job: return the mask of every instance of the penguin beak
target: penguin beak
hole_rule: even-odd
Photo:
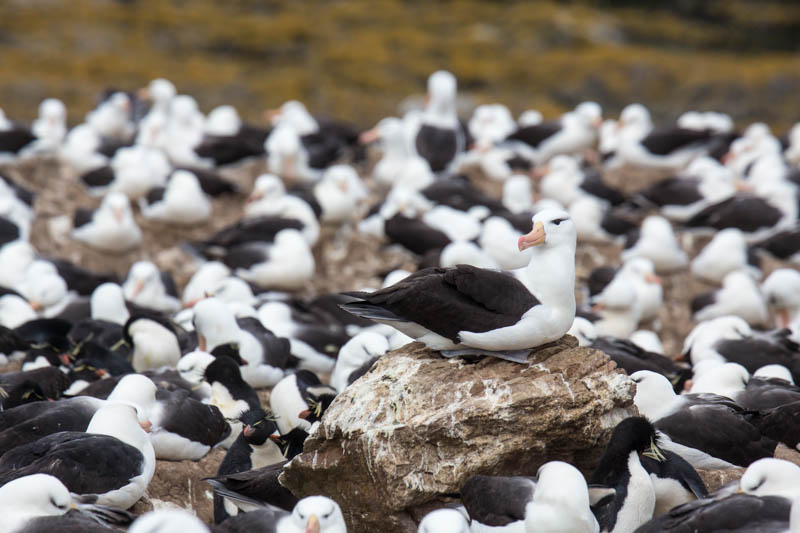
[[[525,249],[543,244],[546,239],[546,234],[542,222],[538,221],[534,226],[531,232],[521,237],[518,242],[518,247],[520,252],[524,251]]]
[[[43,309],[43,305],[40,302],[36,301],[30,301],[28,302],[31,308],[37,313]]]
[[[307,521],[305,533],[320,533],[320,526],[318,517],[313,514],[309,516]]]
[[[136,95],[139,100],[148,101],[148,102],[152,100],[152,97],[149,88],[145,87],[138,89]]]
[[[248,425],[245,425],[243,428],[243,433],[245,437],[249,437],[253,432],[254,431],[252,427]]]
[[[71,360],[69,354],[63,353],[58,356],[59,361],[65,366],[70,366],[71,364]]]
[[[657,446],[651,438],[650,446],[642,455],[650,458],[655,460],[659,462],[665,462],[666,458],[661,451]]]
[[[277,444],[282,444],[281,435],[277,432],[272,433],[268,438]]]
[[[146,432],[149,433],[151,432],[152,424],[149,420],[145,420],[147,421],[139,422],[140,427]]]
[[[311,414],[310,410],[307,409],[302,411],[298,414],[298,418],[305,420],[308,419],[308,418]]]

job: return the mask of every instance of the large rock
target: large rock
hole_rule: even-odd
[[[315,494],[326,494],[340,503],[351,532],[415,532],[415,517],[440,502],[443,497],[457,493],[465,480],[476,474],[512,475],[517,474],[535,475],[539,466],[548,460],[566,460],[587,473],[595,465],[613,428],[621,420],[636,413],[632,403],[635,384],[600,351],[578,347],[575,338],[568,336],[536,350],[524,365],[489,357],[472,364],[460,359],[445,359],[416,342],[383,356],[370,371],[339,395],[324,416],[321,424],[305,443],[305,451],[286,468],[281,481],[300,497]]]

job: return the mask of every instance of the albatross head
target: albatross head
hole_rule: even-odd
[[[68,490],[61,481],[51,475],[43,474],[32,474],[9,482],[0,489],[0,509],[3,509],[5,519],[9,519],[8,513],[12,515],[10,521],[23,523],[29,519],[41,516],[57,516],[65,514],[73,507],[72,499]]]
[[[456,509],[451,509],[446,508],[442,509],[438,509],[427,514],[420,523],[418,529],[418,533],[469,533],[470,529],[468,522],[464,515]]]
[[[518,245],[519,250],[523,251],[528,248],[541,245],[554,246],[565,244],[571,245],[574,250],[576,243],[576,229],[574,224],[567,212],[559,209],[546,209],[537,213],[532,219],[533,225],[531,232],[519,238]]]
[[[760,496],[780,496],[796,501],[800,498],[800,467],[787,461],[773,458],[763,458],[753,463],[749,466],[740,480],[740,491],[749,494]]]
[[[333,500],[324,496],[310,496],[299,501],[294,508],[291,515],[288,519],[300,531],[305,528],[306,533],[346,533],[346,527],[342,513],[338,504]]]

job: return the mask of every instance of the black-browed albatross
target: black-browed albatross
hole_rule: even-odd
[[[559,339],[570,327],[575,315],[574,281],[576,240],[576,229],[568,214],[562,210],[546,209],[533,216],[533,230],[519,239],[518,246],[521,251],[531,247],[536,247],[528,265],[523,268],[505,272],[462,265],[451,268],[430,268],[421,270],[393,285],[371,293],[353,292],[345,294],[360,300],[341,306],[351,313],[387,324],[449,357],[464,355],[489,355],[519,362],[526,360],[531,348]]]

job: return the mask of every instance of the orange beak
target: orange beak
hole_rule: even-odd
[[[149,433],[151,432],[152,424],[149,420],[143,422],[139,422],[140,427],[146,432]]]
[[[198,349],[205,352],[207,348],[207,343],[206,339],[202,334],[198,332],[197,334],[198,340]]]
[[[791,316],[788,309],[782,309],[778,310],[776,320],[777,318],[777,323],[779,328],[786,328],[790,326],[791,320]]]
[[[519,251],[521,252],[528,248],[543,244],[546,240],[546,235],[544,229],[543,224],[540,220],[534,226],[530,233],[524,235],[519,239],[518,244]]]
[[[381,136],[378,128],[374,126],[374,128],[367,130],[363,132],[359,135],[359,143],[364,144],[368,144],[379,140]]]
[[[135,298],[140,294],[144,287],[144,281],[140,279],[136,283],[132,294],[132,298]]]
[[[311,415],[311,414],[310,410],[306,410],[308,409],[302,411],[298,414],[298,418],[305,420]]]
[[[733,160],[735,156],[734,153],[729,151],[722,157],[721,161],[723,165],[727,165],[731,160]]]
[[[309,516],[307,521],[305,533],[320,533],[320,525],[318,517],[313,514]]]
[[[248,425],[245,425],[243,428],[243,433],[245,437],[249,437],[253,432],[254,431],[252,427]]]
[[[253,193],[247,198],[246,203],[249,204],[260,200],[264,197],[263,193]]]
[[[263,115],[266,122],[272,124],[280,118],[281,114],[280,109],[270,109],[265,111]]]
[[[64,353],[58,356],[59,361],[65,366],[70,366],[71,364],[71,360],[68,354]]]
[[[107,378],[109,375],[108,371],[104,369],[99,369],[95,370],[95,375],[102,379]]]
[[[149,88],[145,87],[138,89],[136,95],[138,99],[146,101],[151,101],[152,99],[151,92],[150,94]]]
[[[530,172],[530,176],[535,180],[539,180],[548,174],[550,170],[548,166],[542,166],[534,168]]]
[[[30,306],[35,312],[39,312],[43,309],[43,305],[40,302],[36,301],[30,301],[28,302]]]
[[[282,443],[280,434],[276,433],[271,434],[268,438],[272,441],[278,444],[280,444]]]
[[[660,277],[654,274],[648,274],[645,276],[645,280],[649,283],[661,285],[663,283],[663,279]]]

